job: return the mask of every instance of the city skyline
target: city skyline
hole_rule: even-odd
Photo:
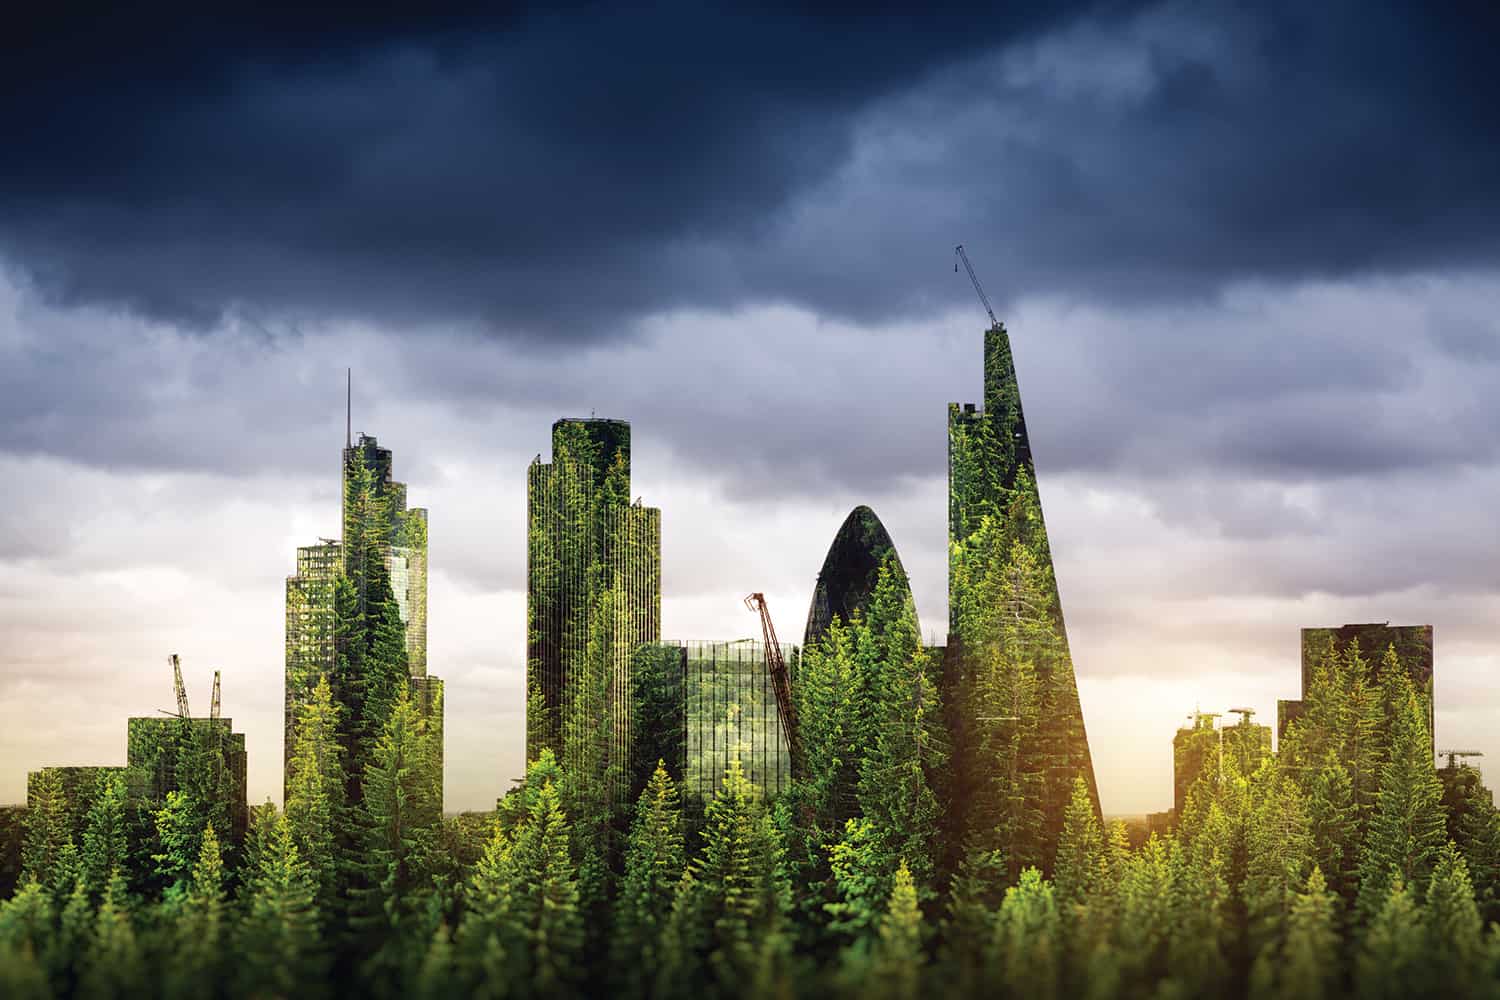
[[[433,511],[430,651],[448,685],[448,806],[483,809],[522,765],[525,469],[558,415],[611,414],[635,425],[635,491],[664,511],[662,636],[726,638],[756,634],[743,594],[765,591],[784,637],[796,637],[827,542],[856,504],[877,510],[907,566],[920,618],[938,644],[947,614],[943,407],[978,397],[972,342],[985,317],[951,252],[962,242],[1013,339],[1101,800],[1107,813],[1155,812],[1171,801],[1171,734],[1191,712],[1251,705],[1266,724],[1299,689],[1299,628],[1387,620],[1435,627],[1437,744],[1500,754],[1500,541],[1492,525],[1500,471],[1500,258],[1491,69],[1475,10],[1164,4],[820,17],[586,10],[566,19],[413,14],[363,24],[296,18],[225,27],[136,12],[95,33],[48,11],[13,31],[0,106],[15,130],[0,170],[0,638],[0,759],[60,763],[123,759],[117,716],[170,706],[161,658],[179,651],[194,690],[223,670],[228,711],[248,733],[252,802],[278,792],[284,585],[296,548],[336,532],[335,454],[345,435],[344,369],[354,367],[353,430],[378,433]],[[24,798],[24,765],[0,776],[0,802]],[[118,56],[151,43],[156,73]]]

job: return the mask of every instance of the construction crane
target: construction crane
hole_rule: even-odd
[[[971,264],[962,244],[955,246],[955,254],[956,258],[954,268],[956,274],[958,270],[958,261],[961,260],[975,290],[991,321],[992,327],[996,327],[1000,325],[996,316]]]
[[[210,717],[211,721],[220,719],[221,702],[220,695],[220,671],[214,671],[212,691]]]
[[[174,653],[169,655],[169,661],[173,671],[173,679],[177,708],[177,717],[184,719],[190,718],[190,713],[178,655]]]
[[[1232,714],[1239,714],[1241,717],[1240,725],[1249,726],[1251,717],[1256,714],[1256,710],[1249,708],[1232,708],[1227,711]]]
[[[744,602],[747,609],[758,613],[761,621],[767,669],[772,681],[783,729],[786,735],[791,775],[796,778],[802,775],[802,747],[795,706],[792,699],[789,676],[763,593],[757,592],[747,596]]]
[[[1446,756],[1448,761],[1447,767],[1451,770],[1458,768],[1457,758],[1462,758],[1479,757],[1484,756],[1483,752],[1466,750],[1445,750],[1439,752],[1439,756]]]

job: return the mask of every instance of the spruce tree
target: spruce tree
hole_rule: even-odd
[[[1428,943],[1421,914],[1411,891],[1398,874],[1389,884],[1389,892],[1375,913],[1364,933],[1356,959],[1354,985],[1358,996],[1362,998],[1400,1000],[1408,997],[1425,995],[1429,983],[1425,977],[1428,966],[1424,953]],[[1365,890],[1362,886],[1360,898],[1363,902]]]
[[[171,960],[166,964],[162,981],[163,994],[169,997],[194,998],[211,994],[224,969],[223,957],[227,935],[225,877],[218,839],[211,824],[206,824],[199,839],[199,853],[188,877],[165,905],[165,916],[170,922]]]
[[[625,855],[625,866],[616,903],[612,937],[613,953],[612,967],[625,996],[647,996],[660,964],[658,949],[662,932],[670,913],[674,892],[686,866],[680,798],[676,786],[661,760],[638,800]]]
[[[1271,1000],[1278,997],[1287,1000],[1321,1000],[1335,995],[1339,984],[1340,950],[1338,910],[1341,902],[1327,887],[1320,870],[1315,865],[1303,890],[1292,903],[1284,937],[1279,946],[1265,949],[1257,959],[1251,982],[1252,1000]]]
[[[123,775],[107,771],[100,773],[88,814],[80,857],[80,876],[92,901],[101,900],[113,871],[126,869],[129,848],[126,832],[125,799],[125,784]]]
[[[327,677],[321,677],[314,689],[310,700],[298,708],[293,730],[293,748],[288,767],[288,786],[285,819],[300,858],[313,877],[320,907],[331,912],[335,906],[338,881],[338,829],[345,809],[342,758],[343,750],[338,741],[338,710]]]
[[[1485,946],[1484,926],[1475,900],[1466,862],[1451,841],[1441,849],[1428,889],[1426,903],[1427,943],[1425,950],[1431,965],[1431,978],[1428,982],[1435,995],[1462,997],[1476,995],[1484,983]]]
[[[899,864],[894,876],[890,899],[878,926],[878,934],[867,970],[867,988],[874,996],[888,1000],[914,1000],[918,995],[926,958],[923,948],[923,924],[915,884],[904,862]]]
[[[109,881],[95,920],[95,929],[86,954],[82,956],[82,966],[77,995],[88,1000],[125,999],[140,995],[146,984],[145,968],[126,893],[123,875],[117,870]]]
[[[1054,885],[1057,902],[1066,922],[1074,919],[1078,910],[1085,906],[1094,887],[1099,883],[1104,854],[1104,838],[1086,782],[1081,776],[1076,776],[1056,855]]]
[[[692,861],[678,888],[668,928],[666,978],[678,977],[666,989],[682,988],[685,981],[700,982],[715,996],[734,996],[753,977],[759,963],[761,945],[767,936],[780,932],[788,902],[788,889],[781,870],[781,851],[776,831],[737,759],[731,761],[723,782],[707,810],[702,849]],[[701,974],[701,980],[681,978]]]
[[[242,892],[244,915],[236,936],[243,991],[250,997],[316,996],[324,992],[321,978],[325,971],[319,939],[320,923],[315,897],[318,887],[313,873],[301,859],[289,819],[269,804],[256,811],[251,838],[254,845]]]
[[[1034,997],[1043,1000],[1060,995],[1063,948],[1061,920],[1052,886],[1044,881],[1038,868],[1029,868],[1022,872],[1018,884],[1007,890],[996,923],[997,956],[1000,968],[1000,980],[1009,995]]]
[[[1389,754],[1382,770],[1379,800],[1366,837],[1360,870],[1359,911],[1368,920],[1385,907],[1393,885],[1398,881],[1417,893],[1423,893],[1447,834],[1441,803],[1442,790],[1433,765],[1426,713],[1404,672],[1398,670],[1387,679],[1396,692],[1388,700],[1402,707],[1393,720]]]
[[[25,836],[22,852],[21,881],[37,880],[59,899],[70,890],[75,873],[67,862],[73,842],[66,800],[59,771],[48,768],[35,773],[30,783]]]

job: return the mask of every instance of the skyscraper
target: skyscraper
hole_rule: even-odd
[[[356,589],[362,612],[371,580],[388,581],[401,623],[410,693],[437,737],[440,756],[443,721],[442,680],[427,673],[427,509],[407,507],[407,484],[394,480],[392,453],[371,436],[361,434],[347,443],[342,454],[341,542],[323,538],[318,545],[298,548],[297,573],[287,578],[284,773],[284,796],[297,711],[310,697],[320,678],[330,677],[336,665],[336,593],[339,579],[348,579]],[[373,574],[370,559],[378,559],[380,572]],[[441,771],[439,767],[437,797],[441,801]]]
[[[1028,649],[1026,657],[1035,660],[1044,694],[1037,719],[1001,723],[1020,725],[1035,722],[1040,741],[1050,761],[1044,776],[1048,789],[1042,805],[1055,839],[1074,775],[1085,777],[1097,810],[1098,795],[1056,583],[1014,363],[1006,330],[998,323],[984,333],[984,405],[949,404],[949,452],[950,632],[944,668],[945,699],[951,712],[975,665],[975,651],[963,649],[964,614],[992,614],[983,595],[972,590],[965,568],[992,558],[1006,558],[1013,545],[1024,549],[1035,570],[1035,603],[1023,610],[1049,633],[1047,649]],[[955,716],[950,722],[960,747],[965,739],[965,721]]]
[[[875,592],[882,564],[888,560],[905,582],[905,573],[888,532],[870,506],[860,505],[853,509],[842,524],[830,546],[816,581],[803,642],[804,648],[814,645],[826,634],[833,618],[837,617],[847,626],[855,612],[865,612]],[[905,596],[915,610],[908,585]]]
[[[621,420],[564,418],[552,425],[552,463],[536,458],[528,469],[528,528],[527,757],[533,760],[545,746],[553,749],[568,767],[614,769],[622,778],[630,773],[632,662],[635,649],[660,638],[660,511],[630,499],[630,425]]]

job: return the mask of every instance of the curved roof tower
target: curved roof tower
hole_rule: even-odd
[[[867,609],[875,589],[881,564],[888,555],[900,571],[908,602],[913,603],[906,575],[892,541],[884,526],[870,507],[860,504],[851,511],[836,534],[818,576],[813,595],[804,636],[804,648],[818,642],[826,632],[835,614],[846,624],[855,610],[863,612]]]

